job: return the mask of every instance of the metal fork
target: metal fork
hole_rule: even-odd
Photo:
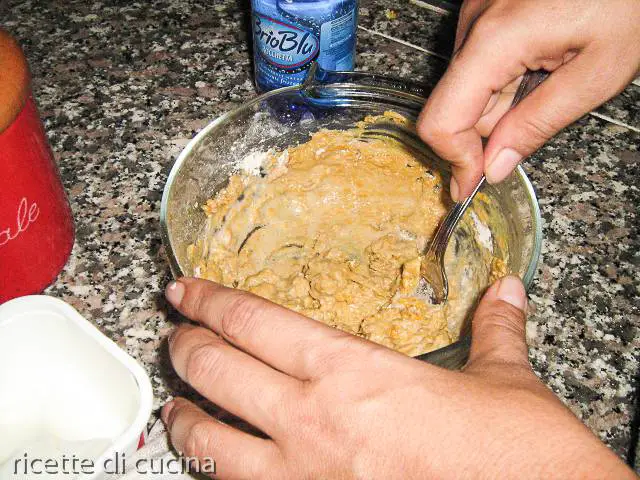
[[[447,301],[448,293],[448,281],[444,264],[444,257],[453,232],[477,193],[485,182],[485,176],[483,175],[471,194],[464,200],[454,204],[440,224],[424,255],[421,265],[421,275],[422,281],[418,288],[426,292],[425,282],[432,288],[432,301],[437,304]],[[547,78],[550,73],[544,70],[532,71],[528,70],[524,75],[510,107],[511,110],[524,98]]]

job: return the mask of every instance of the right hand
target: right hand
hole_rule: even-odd
[[[560,130],[618,93],[637,75],[640,69],[640,2],[636,0],[533,0],[468,0],[463,3],[456,35],[455,54],[447,71],[430,96],[419,118],[417,127],[420,135],[437,153],[453,165],[451,196],[457,201],[469,195],[484,172],[489,183],[501,182],[525,156],[530,155]],[[532,70],[544,69],[553,73],[546,81],[513,109],[509,110],[516,88],[527,69]],[[482,137],[489,137],[483,152]]]

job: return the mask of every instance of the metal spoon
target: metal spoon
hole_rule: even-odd
[[[484,174],[477,185],[469,196],[462,201],[454,204],[441,223],[426,251],[421,264],[421,276],[422,280],[419,290],[426,290],[425,280],[432,290],[432,301],[437,304],[447,301],[448,293],[448,281],[444,265],[444,257],[453,232],[477,193],[485,182]],[[537,71],[527,71],[524,75],[510,107],[512,109],[525,97],[545,80],[550,73],[542,69]]]

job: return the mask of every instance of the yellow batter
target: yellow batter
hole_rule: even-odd
[[[485,248],[472,241],[484,264],[472,270],[448,253],[447,263],[451,282],[450,300],[446,306],[435,306],[413,295],[419,279],[420,251],[431,237],[451,202],[440,175],[423,165],[413,154],[397,142],[359,138],[360,129],[348,131],[319,131],[306,143],[266,155],[262,164],[262,176],[243,173],[232,176],[228,185],[206,204],[207,226],[198,241],[189,247],[189,255],[197,276],[254,293],[322,322],[413,356],[448,345],[458,336],[461,323],[478,295],[494,276],[503,274],[504,264],[493,256],[491,246]],[[472,228],[473,221],[466,219],[466,229]]]

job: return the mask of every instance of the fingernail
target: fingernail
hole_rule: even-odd
[[[493,184],[502,181],[515,167],[522,159],[522,156],[516,151],[510,148],[503,148],[492,159],[488,161],[485,167],[485,175],[488,182]]]
[[[175,406],[175,402],[173,401],[169,401],[169,402],[165,404],[161,411],[161,418],[165,425],[168,424],[169,415]]]
[[[168,284],[165,291],[165,295],[167,299],[172,305],[176,306],[180,304],[184,295],[185,289],[184,285],[178,281],[173,281]]]
[[[512,305],[520,310],[525,311],[527,302],[526,293],[523,285],[519,278],[512,276],[508,276],[501,279],[500,282],[497,293],[497,298]]]
[[[450,195],[453,201],[457,203],[459,196],[459,190],[460,192],[459,186],[457,180],[453,177],[451,178],[450,187]]]

